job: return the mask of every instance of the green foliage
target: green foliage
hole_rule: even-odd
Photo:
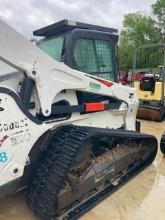
[[[133,58],[135,50],[138,46],[143,45],[164,42],[165,20],[165,0],[158,0],[152,7],[153,12],[155,16],[147,16],[140,13],[131,13],[124,16],[123,25],[123,30],[120,35],[119,50],[119,59],[120,69],[128,69],[132,68],[133,62]],[[162,64],[162,60],[163,49],[155,50],[144,49],[138,55],[138,61],[139,67],[144,68],[151,67],[155,67]]]
[[[159,30],[160,36],[161,34],[162,42],[164,42],[165,44],[165,0],[157,0],[157,2],[156,3],[152,5],[152,9],[154,16],[155,14],[156,20],[156,24]]]

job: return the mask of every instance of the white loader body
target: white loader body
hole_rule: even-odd
[[[65,124],[70,124],[103,128],[111,128],[115,129],[123,127],[127,130],[135,130],[135,124],[138,105],[138,99],[136,91],[132,88],[127,87],[114,83],[106,82],[97,77],[93,78],[89,75],[72,69],[62,63],[57,62],[47,55],[36,46],[31,43],[5,23],[0,20],[0,60],[19,71],[4,75],[2,71],[0,74],[0,186],[1,186],[23,176],[25,167],[30,161],[29,154],[37,140],[49,129],[55,129],[59,126]],[[81,91],[94,93],[114,98],[122,102],[118,109],[112,109],[83,114],[79,112],[73,112],[70,118],[62,121],[57,121],[49,120],[41,121],[35,117],[37,113],[41,112],[45,118],[51,115],[51,110],[52,104],[61,100],[67,100],[71,106],[78,105],[76,91]],[[26,76],[34,80],[35,86],[32,92],[31,101],[35,102],[35,108],[27,110],[19,97],[19,83]]]

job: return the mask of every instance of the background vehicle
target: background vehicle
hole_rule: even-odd
[[[86,74],[86,63],[79,65],[83,59],[70,59],[77,53],[71,43],[66,45],[62,50],[63,57],[68,66],[55,60],[54,55],[57,30],[61,30],[64,24],[67,29],[65,42],[80,42],[87,32],[94,33],[95,26],[72,22],[55,24],[34,32],[37,35],[46,37],[37,44],[40,48],[28,41],[4,22],[0,20],[0,60],[17,70],[8,74],[0,74],[0,115],[1,119],[0,130],[0,195],[3,196],[8,193],[15,192],[29,186],[27,192],[27,202],[29,206],[42,220],[56,218],[75,219],[88,210],[151,163],[154,159],[157,152],[157,141],[154,136],[142,134],[136,131],[136,116],[138,105],[138,99],[135,89],[123,86],[114,82],[118,77],[117,68],[115,68],[115,53],[112,39],[116,42],[116,34],[109,33],[99,30],[98,34],[103,34],[105,39],[103,51],[107,51],[107,56],[103,56],[99,49],[98,71],[111,81],[96,76],[97,72],[93,72],[88,66]],[[87,40],[92,40],[93,44],[97,47],[96,35],[94,34]],[[82,72],[70,68],[72,61],[77,65]],[[83,54],[87,54],[91,51],[89,45]],[[80,26],[91,30],[79,30]],[[48,55],[43,51],[47,51]]]
[[[164,54],[162,58],[163,65],[163,69],[162,67],[161,70],[160,74],[152,73],[147,73],[142,77],[140,81],[135,80],[133,84],[134,88],[136,88],[138,92],[138,94],[140,101],[137,117],[139,118],[153,120],[157,121],[161,121],[163,120],[165,104],[164,86],[165,78],[165,44],[161,43],[159,44],[147,45],[138,47],[135,52],[134,61],[134,73],[136,69],[136,66],[137,54],[140,49],[160,48],[164,48]]]

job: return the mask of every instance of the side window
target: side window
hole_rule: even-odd
[[[113,63],[112,48],[110,42],[101,40],[95,40],[95,43],[97,58],[99,70],[99,72],[98,76],[100,77],[108,80],[115,81],[114,65]]]
[[[58,61],[61,61],[61,56],[63,44],[64,38],[65,37],[61,36],[59,37],[50,39],[42,41],[38,44],[39,48],[49,55],[54,59]]]
[[[74,61],[75,69],[79,70],[83,72],[97,76],[108,80],[115,81],[115,72],[112,53],[112,47],[110,42],[109,41],[81,38],[76,41],[74,53]]]
[[[76,42],[75,46],[74,55],[74,62],[75,68],[79,70],[80,71],[91,74],[95,74],[94,75],[98,73],[98,69],[96,57],[96,54],[93,40],[87,39],[78,39]]]

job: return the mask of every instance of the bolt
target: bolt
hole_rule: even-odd
[[[46,110],[45,113],[48,114],[49,112],[49,110]]]
[[[34,69],[32,72],[33,75],[36,75],[36,71]]]
[[[14,174],[18,173],[19,169],[18,171],[18,168],[14,169],[13,172]]]

